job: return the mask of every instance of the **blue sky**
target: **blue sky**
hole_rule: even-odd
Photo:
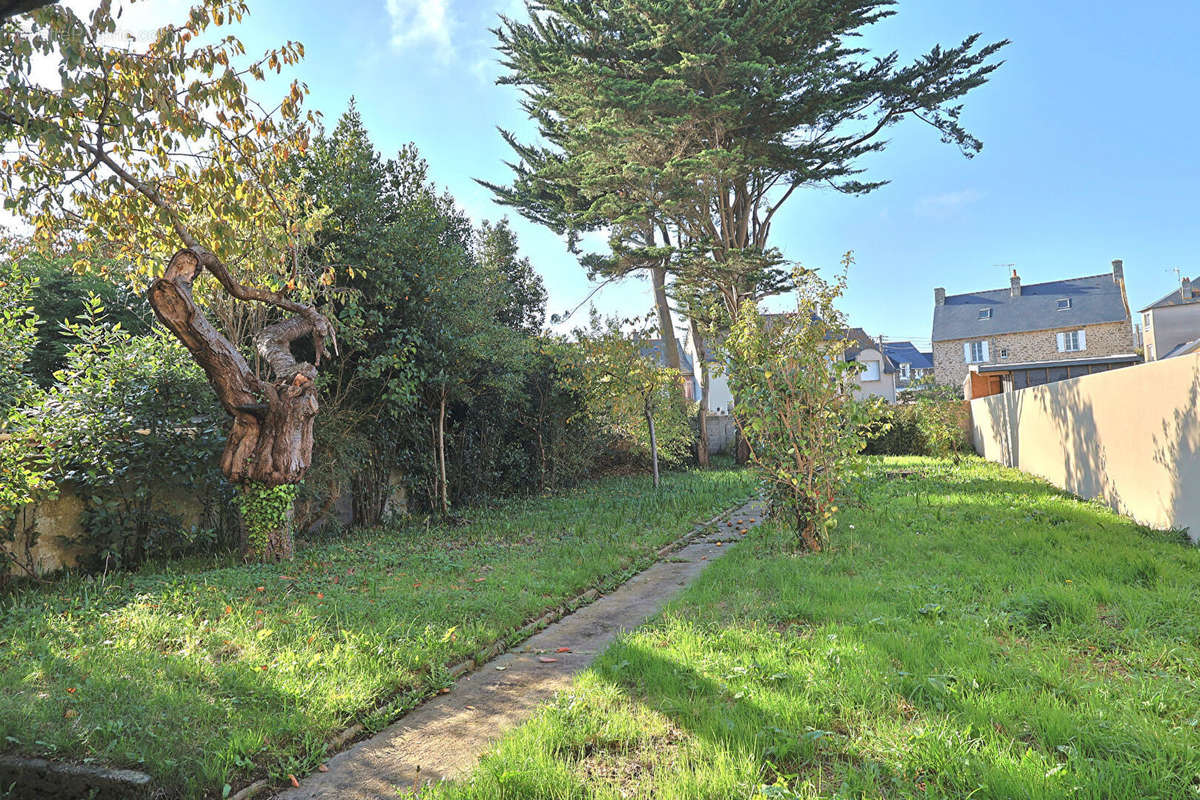
[[[1139,4],[1020,0],[901,0],[897,15],[869,32],[868,45],[912,57],[936,43],[953,44],[971,32],[1014,40],[992,82],[968,97],[964,123],[986,143],[982,154],[969,161],[918,122],[895,128],[888,151],[870,158],[870,174],[893,182],[867,197],[846,197],[824,189],[799,193],[790,200],[772,234],[786,257],[812,267],[834,269],[843,251],[856,252],[844,309],[871,334],[929,343],[933,287],[944,286],[950,293],[1006,286],[1010,263],[1027,283],[1106,272],[1113,258],[1123,258],[1134,311],[1170,290],[1177,267],[1195,275],[1200,229],[1196,196],[1200,166],[1189,141],[1200,124],[1194,89],[1200,66],[1193,39],[1200,26],[1200,5],[1182,0]],[[331,125],[353,94],[378,147],[387,154],[409,140],[417,144],[437,182],[446,186],[477,221],[506,214],[473,179],[505,181],[507,152],[495,127],[528,130],[512,90],[493,85],[498,72],[491,33],[499,13],[524,14],[519,0],[356,0],[340,5],[323,0],[254,0],[244,37],[252,50],[289,37],[306,43],[307,56],[299,72],[311,89],[310,105],[323,111]],[[515,217],[523,249],[546,280],[552,312],[574,307],[592,288],[562,242],[550,233]],[[640,313],[650,308],[648,283],[633,279],[600,291],[595,304],[603,312]]]

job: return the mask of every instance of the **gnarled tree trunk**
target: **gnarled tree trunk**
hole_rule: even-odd
[[[324,338],[333,336],[331,324],[310,306],[296,303],[277,293],[242,286],[231,278],[224,265],[209,251],[196,247],[181,250],[172,257],[164,275],[149,286],[148,299],[158,318],[181,341],[204,370],[224,409],[234,418],[220,463],[226,477],[241,488],[251,484],[270,487],[300,482],[311,462],[313,426],[318,409],[315,364],[296,361],[289,348],[293,341],[311,335],[317,355],[317,364],[325,353]],[[193,300],[193,281],[208,267],[229,294],[239,299],[265,302],[292,312],[292,316],[264,328],[254,339],[259,354],[271,368],[273,382],[258,379],[236,347],[212,325]],[[271,560],[292,556],[291,530],[289,525],[270,537],[259,557]]]

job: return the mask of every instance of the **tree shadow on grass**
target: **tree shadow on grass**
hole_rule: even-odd
[[[669,645],[656,649],[644,633],[619,642],[593,668],[599,678],[627,693],[632,700],[669,718],[674,725],[739,762],[755,764],[757,786],[770,785],[781,779],[791,788],[822,786],[821,794],[843,791],[871,796],[919,794],[937,787],[943,797],[1066,797],[1076,783],[1103,793],[1107,781],[1124,788],[1114,796],[1149,796],[1162,789],[1186,791],[1194,765],[1181,751],[1156,752],[1158,742],[1114,727],[1106,712],[1063,701],[1064,686],[1038,683],[1030,673],[1030,707],[1010,706],[1008,717],[995,718],[997,701],[1007,691],[1001,686],[971,690],[972,677],[933,674],[932,663],[954,660],[950,652],[923,653],[914,663],[902,646],[891,646],[847,630],[838,654],[808,659],[800,671],[772,672],[727,649],[706,653],[695,666],[673,655]],[[843,692],[833,692],[844,665],[837,660],[850,654],[878,670],[869,708],[854,705]],[[872,725],[875,719],[884,732],[853,729]],[[815,651],[825,647],[825,637],[816,636]],[[725,657],[740,667],[716,666]],[[1009,669],[1002,680],[1013,680],[1018,674]],[[1157,775],[1144,777],[1151,764]]]

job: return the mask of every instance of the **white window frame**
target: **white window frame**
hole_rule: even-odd
[[[978,318],[980,320],[992,319],[992,307],[985,308],[979,309]]]
[[[901,363],[899,366],[901,379],[906,380],[910,379],[910,365],[907,363]]]
[[[998,349],[998,358],[1002,360],[1008,359],[1009,355],[1008,348],[1004,347]]]
[[[1056,311],[1064,311],[1072,309],[1072,303],[1071,298],[1060,298],[1056,300]]]
[[[1072,353],[1085,351],[1087,347],[1086,342],[1086,331],[1082,329],[1070,331],[1060,332],[1056,334],[1058,352]]]
[[[964,342],[964,360],[966,364],[985,363],[990,360],[989,345],[988,340],[977,340],[973,341]],[[976,355],[981,356],[976,359]]]
[[[1145,332],[1151,330],[1152,324],[1152,313],[1148,311],[1143,313],[1143,328]]]

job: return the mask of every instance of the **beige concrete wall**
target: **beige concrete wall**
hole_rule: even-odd
[[[1154,528],[1188,528],[1193,541],[1200,541],[1200,456],[1200,418],[1196,406],[1200,395],[1200,354],[1105,372],[971,401],[972,434],[977,452],[991,460],[1029,472],[1086,499],[1098,498],[1119,512]]]
[[[936,381],[942,384],[961,385],[969,369],[963,354],[963,343],[969,341],[988,341],[990,359],[982,364],[996,364],[1075,359],[1126,354],[1134,352],[1132,325],[1126,321],[1091,325],[1063,327],[1030,332],[985,336],[974,339],[964,339],[934,342],[933,347]],[[1057,348],[1057,333],[1083,329],[1086,333],[1086,350],[1060,353]],[[1000,354],[1006,348],[1009,357],[1001,359]]]

